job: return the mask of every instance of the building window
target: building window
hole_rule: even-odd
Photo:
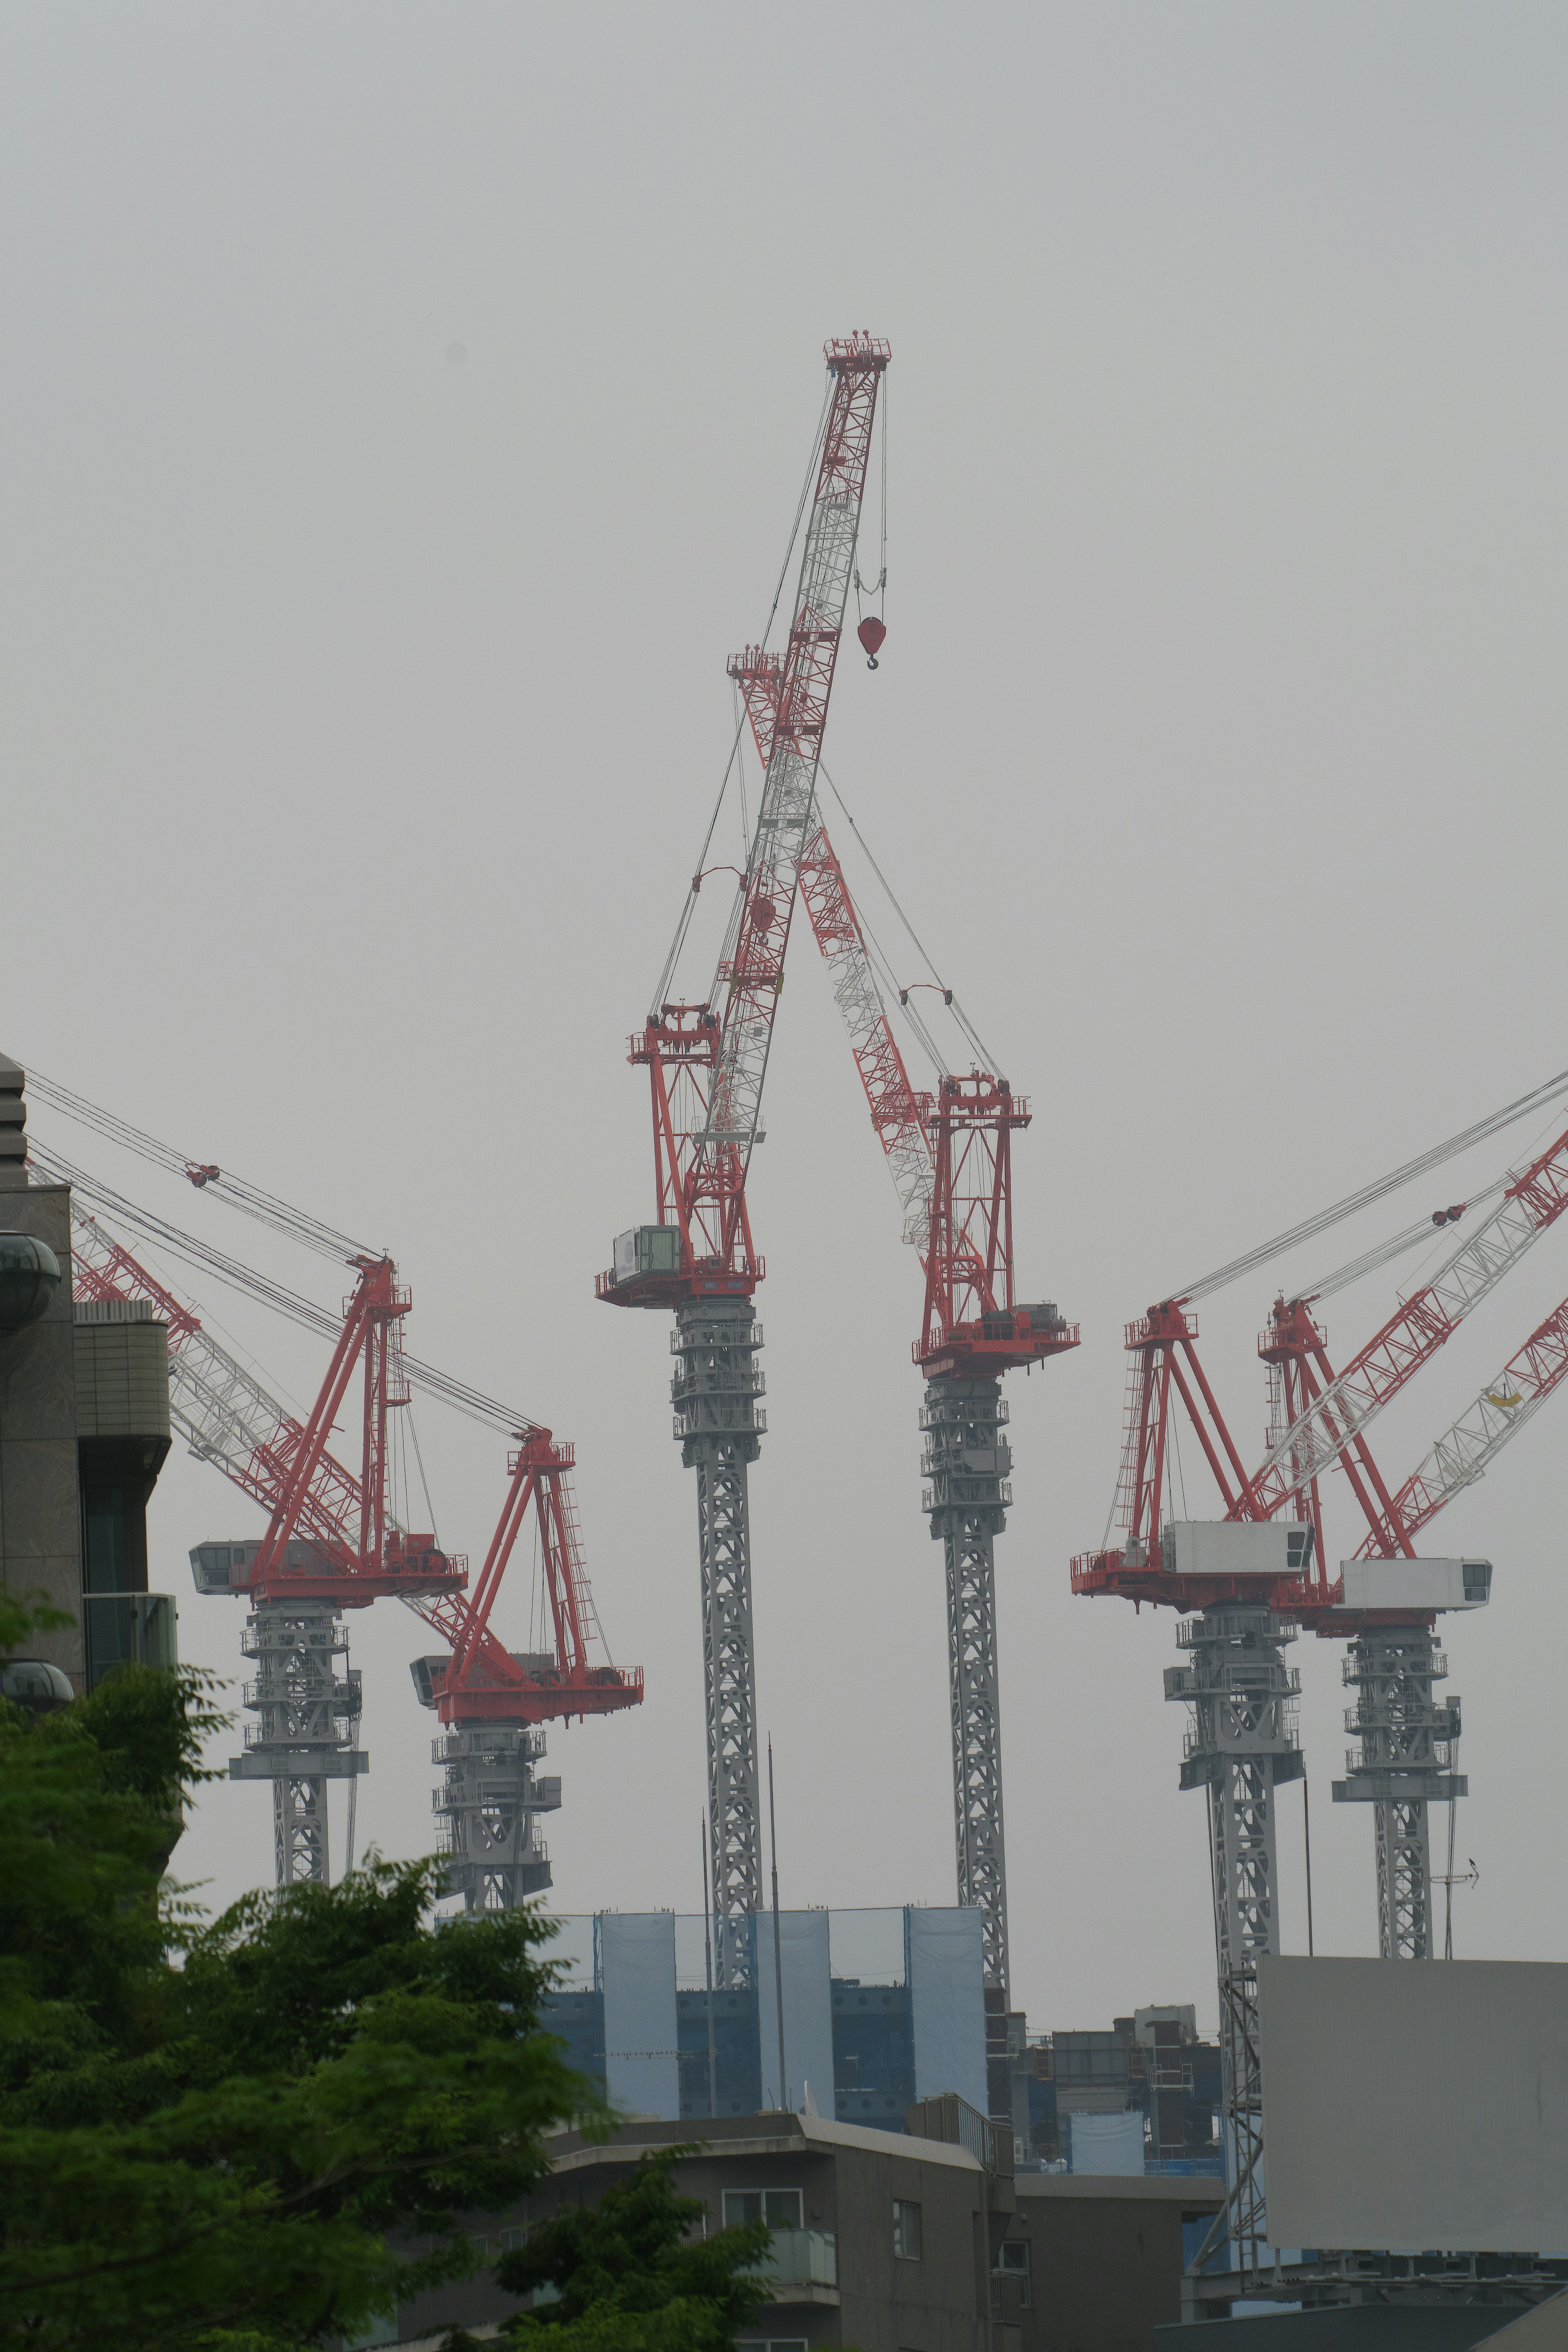
[[[1001,2274],[1016,2280],[1019,2286],[1019,2301],[1022,2307],[1029,2307],[1031,2303],[1030,2273],[1030,2250],[1028,2242],[1023,2240],[1004,2240],[998,2250],[998,2270]]]
[[[503,2253],[521,2248],[525,2242],[527,2233],[523,2229],[515,2227],[502,2230],[500,2233],[498,2242],[500,2251]]]
[[[747,2190],[726,2190],[723,2194],[723,2218],[725,2227],[763,2220],[774,2231],[802,2229],[802,2192],[795,2189]]]
[[[893,2240],[895,2255],[908,2260],[921,2260],[922,2255],[921,2208],[920,2201],[895,2200],[893,2203]]]

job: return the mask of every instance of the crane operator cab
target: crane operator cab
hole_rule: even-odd
[[[1459,1558],[1394,1558],[1346,1559],[1342,1563],[1342,1607],[1360,1610],[1414,1610],[1421,1612],[1468,1610],[1487,1606],[1490,1596],[1493,1563],[1484,1559]]]

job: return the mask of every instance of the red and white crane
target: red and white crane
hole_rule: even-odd
[[[1280,1948],[1275,1790],[1305,1771],[1293,1721],[1300,1681],[1282,1654],[1300,1626],[1349,1643],[1342,1678],[1355,1696],[1345,1722],[1359,1742],[1334,1800],[1366,1802],[1373,1816],[1380,1951],[1384,1958],[1426,1958],[1434,1953],[1429,1806],[1467,1793],[1455,1764],[1460,1702],[1433,1697],[1447,1666],[1434,1640],[1438,1612],[1483,1606],[1490,1596],[1489,1561],[1417,1556],[1414,1538],[1458,1492],[1476,1481],[1568,1371],[1568,1299],[1552,1312],[1401,1486],[1384,1481],[1368,1444],[1368,1427],[1568,1207],[1568,1130],[1493,1188],[1499,1203],[1337,1374],[1311,1304],[1412,1244],[1419,1225],[1297,1295],[1278,1297],[1258,1347],[1268,1370],[1271,1417],[1265,1461],[1247,1474],[1197,1358],[1193,1299],[1306,1235],[1305,1226],[1157,1306],[1128,1328],[1129,1392],[1116,1503],[1121,1542],[1073,1560],[1072,1588],[1194,1611],[1177,1635],[1189,1662],[1165,1671],[1165,1696],[1192,1708],[1181,1785],[1207,1789],[1227,2161],[1226,2202],[1192,2266],[1200,2271],[1222,2233],[1236,2243],[1241,2272],[1257,2277],[1266,2236],[1261,2053],[1256,1994],[1258,1959]],[[1173,1398],[1194,1431],[1225,1507],[1220,1522],[1167,1519]],[[1331,1579],[1324,1538],[1321,1479],[1340,1468],[1367,1525],[1358,1553]],[[1563,1092],[1562,1077],[1426,1156],[1424,1169]],[[1308,1223],[1318,1231],[1409,1178],[1407,1168]],[[1434,1213],[1437,1230],[1466,1216],[1464,1203]]]
[[[400,1331],[410,1303],[390,1258],[362,1254],[327,1374],[310,1416],[301,1423],[79,1202],[73,1206],[73,1285],[79,1299],[144,1301],[169,1328],[171,1417],[196,1456],[212,1462],[269,1515],[261,1539],[199,1545],[191,1560],[199,1591],[247,1596],[253,1611],[242,1642],[258,1666],[246,1703],[258,1716],[230,1775],[273,1781],[278,1883],[330,1877],[326,1783],[366,1769],[357,1740],[360,1676],[348,1669],[341,1612],[391,1595],[405,1601],[449,1643],[448,1652],[416,1662],[415,1685],[444,1727],[436,1759],[447,1768],[437,1800],[450,1858],[448,1886],[473,1908],[509,1907],[550,1882],[548,1858],[535,1833],[536,1815],[559,1804],[559,1780],[535,1778],[546,1720],[611,1712],[641,1702],[642,1673],[591,1662],[588,1649],[599,1628],[584,1569],[571,1482],[574,1451],[531,1423],[514,1430],[507,1498],[473,1593],[468,1594],[468,1560],[397,1525],[388,1498],[389,1418],[409,1403]],[[508,1651],[490,1628],[501,1580],[521,1531],[533,1518],[554,1639],[552,1652],[521,1655]],[[360,1469],[349,1469],[328,1448],[357,1371],[362,1380]]]
[[[1482,1605],[1489,1592],[1489,1564],[1417,1559],[1415,1537],[1455,1495],[1478,1478],[1568,1370],[1568,1301],[1548,1317],[1400,1487],[1385,1481],[1369,1447],[1369,1426],[1568,1208],[1568,1129],[1499,1185],[1497,1204],[1337,1374],[1310,1307],[1315,1294],[1277,1298],[1258,1349],[1270,1371],[1270,1438],[1263,1464],[1247,1473],[1197,1358],[1190,1296],[1163,1301],[1128,1328],[1129,1396],[1116,1508],[1123,1530],[1120,1545],[1074,1559],[1073,1590],[1199,1611],[1181,1637],[1194,1663],[1167,1674],[1167,1696],[1193,1705],[1197,1719],[1182,1780],[1211,1790],[1216,1935],[1222,1977],[1279,1948],[1272,1788],[1303,1770],[1289,1721],[1299,1681],[1278,1654],[1298,1624],[1352,1642],[1344,1678],[1359,1696],[1346,1724],[1361,1737],[1362,1756],[1334,1796],[1374,1807],[1380,1948],[1386,1957],[1426,1957],[1433,1951],[1428,1803],[1464,1793],[1448,1757],[1459,1726],[1458,1701],[1435,1706],[1430,1687],[1443,1675],[1432,1632],[1439,1610]],[[1220,1494],[1225,1517],[1217,1523],[1165,1520],[1173,1393],[1192,1425]],[[1324,1542],[1320,1482],[1327,1469],[1341,1468],[1367,1526],[1355,1560],[1332,1578]],[[1463,1205],[1436,1213],[1438,1228],[1464,1215]]]
[[[879,394],[890,353],[887,343],[859,331],[825,346],[829,385],[814,466],[802,558],[755,826],[709,999],[698,1004],[664,1000],[675,951],[629,1059],[649,1069],[654,1133],[655,1219],[619,1236],[596,1295],[613,1305],[674,1310],[672,1399],[684,1464],[697,1472],[706,1706],[710,1857],[719,1984],[728,1987],[749,1979],[751,1918],[763,1906],[748,1473],[765,1428],[752,1298],[765,1270],[752,1242],[745,1194],[803,858],[814,827],[818,769],[851,581]],[[696,876],[677,944],[702,880]]]
[[[985,1986],[1005,2011],[1010,1978],[994,1545],[1012,1498],[1003,1373],[1047,1360],[1079,1342],[1053,1303],[1020,1304],[1016,1296],[1011,1175],[1011,1136],[1029,1124],[1029,1108],[1003,1078],[977,1069],[963,1076],[942,1068],[934,1090],[914,1087],[881,993],[860,917],[819,808],[801,864],[800,889],[900,1200],[904,1239],[918,1248],[925,1283],[921,1330],[911,1352],[926,1376],[922,1498],[932,1538],[944,1544],[957,1898],[981,1914]],[[758,647],[749,647],[728,667],[742,693],[763,767],[771,755],[781,684],[780,665]]]

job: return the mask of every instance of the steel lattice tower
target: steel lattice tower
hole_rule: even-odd
[[[259,1601],[242,1633],[242,1652],[257,1663],[256,1679],[244,1690],[244,1705],[260,1719],[245,1729],[245,1754],[229,1761],[233,1780],[269,1780],[273,1782],[276,1881],[279,1887],[305,1882],[331,1883],[327,1790],[331,1779],[353,1777],[368,1769],[368,1759],[353,1743],[361,1706],[361,1676],[346,1665],[348,1643],[337,1609],[331,1601]],[[346,1662],[340,1676],[335,1663],[340,1656]]]
[[[1460,1736],[1460,1705],[1457,1695],[1443,1705],[1434,1703],[1433,1684],[1447,1675],[1447,1662],[1429,1626],[1388,1624],[1365,1627],[1352,1642],[1342,1667],[1343,1681],[1359,1695],[1345,1715],[1346,1729],[1360,1738],[1360,1749],[1347,1755],[1349,1780],[1332,1783],[1333,1800],[1373,1804],[1380,1956],[1420,1959],[1433,1956],[1429,1806],[1468,1794],[1468,1781],[1450,1771],[1450,1743]]]
[[[748,1490],[749,1465],[757,1458],[766,1414],[757,1406],[765,1381],[753,1360],[763,1337],[748,1299],[684,1303],[670,1344],[678,1363],[670,1387],[684,1466],[697,1470],[711,1880],[715,1895],[716,1983],[730,1987],[747,1981],[750,1969],[747,1916],[763,1907]]]
[[[444,1768],[444,1784],[433,1792],[432,1810],[442,1823],[442,1849],[448,1858],[446,1878],[447,1893],[462,1896],[468,1912],[512,1909],[552,1883],[548,1852],[537,1834],[537,1814],[560,1808],[561,1779],[537,1777],[532,1768],[546,1753],[544,1731],[521,1723],[496,1722],[455,1727],[432,1742],[432,1760]]]
[[[1191,1653],[1192,1664],[1165,1670],[1165,1697],[1189,1704],[1194,1712],[1180,1776],[1183,1789],[1205,1787],[1209,1790],[1216,1959],[1220,1982],[1280,1948],[1275,1790],[1305,1772],[1295,1726],[1300,1687],[1300,1671],[1285,1666],[1281,1648],[1296,1638],[1296,1625],[1275,1617],[1267,1604],[1231,1601],[1215,1605],[1177,1628],[1177,1643]]]
[[[984,1983],[1005,1990],[1010,1984],[995,1606],[994,1538],[1005,1528],[1011,1454],[998,1432],[1008,1417],[997,1380],[947,1377],[929,1381],[920,1423],[927,1437],[921,1467],[931,1482],[921,1494],[933,1538],[944,1546],[958,1903],[981,1911]]]

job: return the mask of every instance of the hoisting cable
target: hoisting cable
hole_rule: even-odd
[[[650,1008],[655,1019],[668,996],[697,900],[699,881],[708,863],[708,855],[731,772],[736,761],[747,717],[742,707],[717,797],[693,874],[695,877],[683,907]],[[764,648],[771,634],[806,503],[817,469],[835,380],[827,376],[809,459],[767,620],[759,643]]]
[[[130,1152],[205,1190],[210,1186],[232,1207],[311,1249],[338,1259],[381,1255],[369,1245],[330,1226],[245,1180],[192,1158],[44,1076],[29,1064],[27,1073],[28,1088],[68,1119],[85,1126]]]
[[[1169,1296],[1181,1304],[1193,1304],[1271,1260],[1302,1241],[1309,1240],[1445,1162],[1568,1092],[1568,1071],[1563,1072],[1495,1112],[1291,1228]]]
[[[888,882],[829,772],[823,763],[820,770],[858,840],[861,850],[905,930],[966,1039],[987,1071],[995,1074],[999,1066],[963,1011],[953,992],[947,987],[930,955]],[[940,1056],[934,1055],[940,1068],[944,1066]]]
[[[887,578],[888,503],[888,446],[889,389],[888,379],[884,376],[880,389],[880,494],[879,574],[876,583],[868,584],[863,582],[858,567],[853,572],[853,583],[857,599],[857,615],[861,616],[861,595],[873,595],[880,598],[885,617],[885,593]],[[869,667],[877,667],[874,657]]]
[[[67,1185],[170,1254],[334,1344],[342,1333],[342,1318],[134,1203],[124,1195],[29,1139],[29,1160],[54,1181]],[[454,1377],[408,1354],[403,1359],[410,1383],[479,1423],[510,1433],[543,1425]]]

